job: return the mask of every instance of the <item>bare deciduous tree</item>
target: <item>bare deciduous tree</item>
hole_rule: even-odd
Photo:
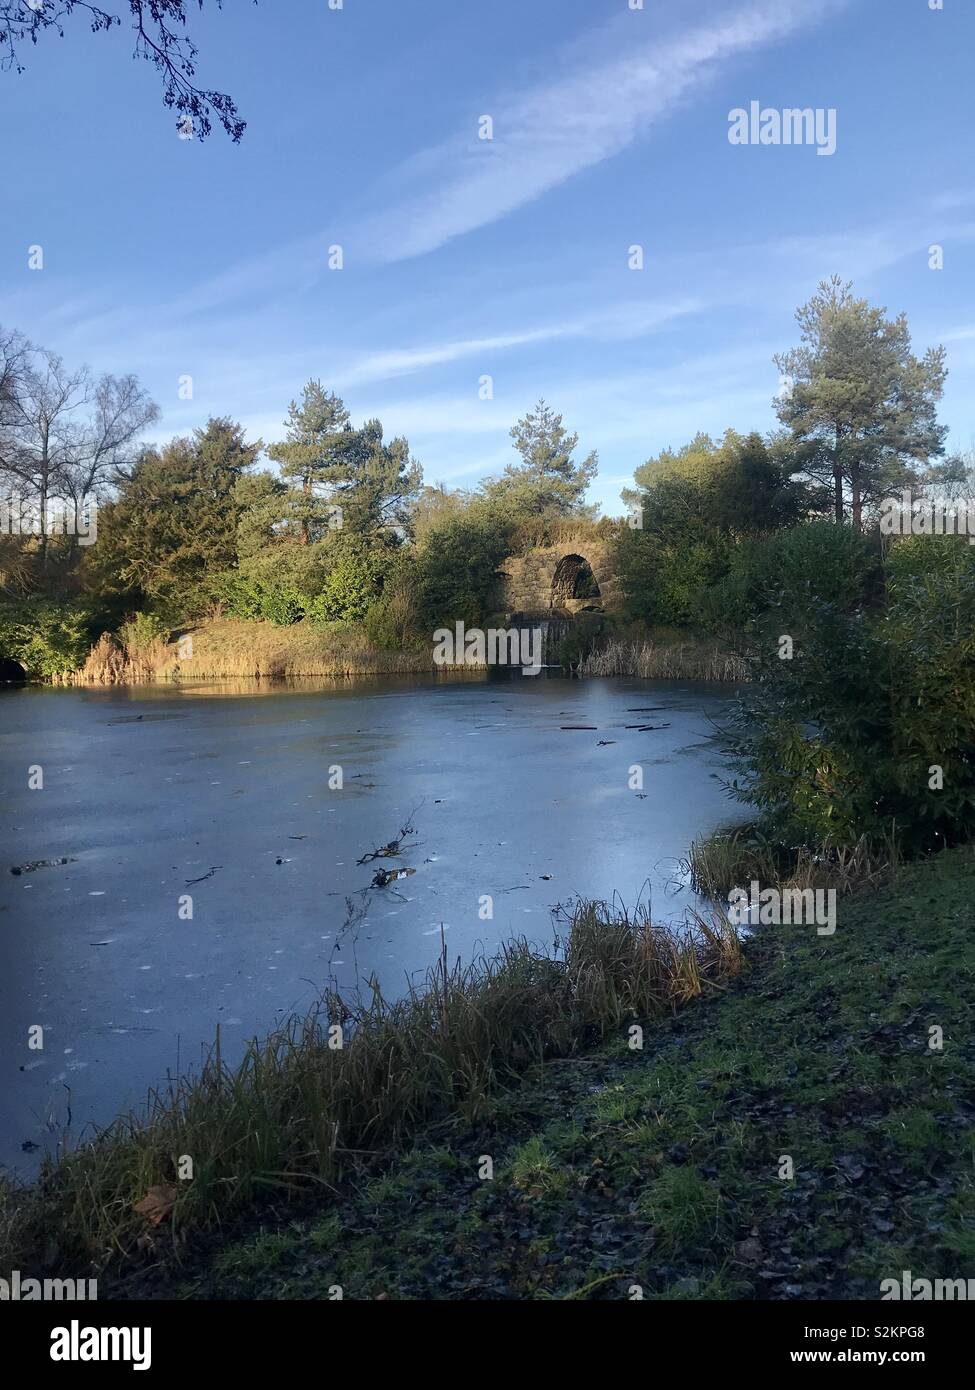
[[[80,513],[88,499],[96,498],[134,462],[138,440],[145,427],[159,417],[159,410],[131,374],[120,378],[106,374],[96,379],[86,366],[70,372],[59,356],[9,339],[12,345],[9,357],[0,342],[1,362],[10,362],[10,386],[0,430],[0,468],[8,494],[12,486],[26,486],[46,523],[51,502],[59,500],[73,508],[74,529],[72,543],[76,540]],[[45,523],[38,539],[42,565],[46,562],[48,537]]]
[[[2,428],[16,415],[21,383],[30,346],[26,339],[17,331],[6,331],[0,325],[0,428]]]

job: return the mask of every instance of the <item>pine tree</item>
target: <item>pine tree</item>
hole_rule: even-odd
[[[226,419],[212,419],[189,438],[174,438],[160,449],[148,448],[119,487],[118,498],[99,515],[99,543],[93,549],[88,566],[90,580],[107,594],[123,587],[145,598],[186,606],[187,614],[210,577],[237,564],[237,525],[241,510],[237,485],[251,466],[261,446],[244,442],[242,427]]]
[[[946,372],[944,347],[932,348],[920,359],[913,355],[906,316],[888,319],[884,310],[852,295],[852,286],[834,275],[797,313],[802,345],[773,359],[786,379],[786,389],[775,402],[778,416],[791,432],[795,469],[832,486],[835,519],[842,522],[845,514],[845,489],[849,491],[852,524],[861,529],[863,508],[897,488],[916,480],[918,465],[943,454],[947,430],[936,422],[936,402],[941,398]]]
[[[286,439],[269,447],[268,456],[279,463],[282,479],[298,485],[299,495],[293,499],[292,516],[300,527],[305,545],[318,537],[328,525],[329,515],[327,499],[344,456],[352,443],[352,430],[349,413],[338,395],[325,391],[319,381],[309,381],[303,389],[300,405],[293,400],[289,407]]]
[[[400,437],[385,443],[381,422],[371,419],[360,429],[354,429],[343,401],[316,381],[309,381],[303,389],[301,404],[290,404],[287,439],[270,447],[269,456],[280,463],[282,478],[299,484],[291,513],[300,526],[305,544],[321,538],[330,529],[336,529],[336,507],[340,508],[340,525],[365,539],[382,530],[394,530],[406,527],[409,503],[419,492],[423,471],[411,457],[408,442]]]
[[[510,505],[517,513],[560,516],[586,513],[582,497],[597,472],[598,456],[592,451],[581,463],[574,460],[573,453],[578,444],[578,434],[567,432],[562,419],[541,398],[536,406],[511,428],[510,435],[521,458],[521,463],[508,465],[502,477],[485,484],[485,496]]]

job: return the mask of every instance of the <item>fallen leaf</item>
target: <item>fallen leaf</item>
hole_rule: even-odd
[[[135,1212],[146,1217],[152,1225],[157,1225],[172,1212],[176,1202],[177,1190],[170,1186],[153,1186],[148,1191],[145,1197],[138,1203],[134,1207]]]

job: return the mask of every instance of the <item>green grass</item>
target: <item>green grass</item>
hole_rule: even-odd
[[[516,1187],[525,1191],[531,1196],[541,1196],[553,1193],[564,1193],[568,1187],[570,1179],[569,1171],[562,1168],[547,1150],[539,1136],[533,1136],[516,1150],[512,1157],[510,1168],[510,1179]]]
[[[388,1160],[430,1124],[478,1123],[505,1087],[546,1058],[568,1055],[636,1018],[659,1020],[738,971],[740,943],[730,927],[702,922],[679,937],[653,926],[647,917],[579,903],[559,948],[547,951],[522,940],[510,941],[495,958],[450,965],[445,954],[423,984],[391,1004],[374,983],[371,995],[351,1000],[328,994],[307,1017],[290,1020],[264,1040],[253,1040],[239,1066],[230,1068],[221,1057],[220,1038],[200,1073],[189,1073],[152,1098],[148,1114],[123,1116],[95,1139],[46,1162],[38,1182],[27,1190],[0,1184],[0,1264],[26,1268],[125,1270],[147,1259],[177,1259],[190,1237],[285,1202],[330,1196],[341,1183],[355,1182],[370,1210],[394,1207],[408,1180],[420,1195],[469,1173],[469,1162],[450,1147],[424,1145],[422,1169],[407,1179]],[[341,1021],[346,1045],[331,1047],[331,1025]],[[552,1191],[561,1179],[539,1169],[537,1183]],[[192,1172],[182,1172],[184,1156],[192,1160]],[[364,1160],[379,1170],[362,1172]]]
[[[687,1164],[665,1166],[657,1177],[652,1180],[637,1202],[637,1211],[650,1224],[653,1242],[662,1250],[674,1255],[690,1242],[718,1228],[720,1199],[717,1189],[703,1178],[695,1167]]]
[[[796,848],[774,842],[754,823],[713,832],[692,843],[688,858],[691,883],[698,891],[713,900],[723,901],[734,887],[746,889],[754,881],[764,887],[775,886],[781,889],[832,888],[841,894],[879,886],[893,876],[898,860],[896,845],[872,846],[864,839],[851,847],[838,849],[828,843],[819,847],[815,853],[804,847]]]
[[[725,989],[647,1030],[644,1051],[630,1051],[624,1021],[588,1051],[531,1065],[518,1082],[491,1094],[475,1117],[444,1116],[378,1172],[364,1160],[360,1180],[343,1188],[326,1213],[317,1202],[304,1214],[283,1200],[277,1225],[214,1235],[196,1243],[182,1265],[148,1275],[127,1293],[230,1298],[302,1298],[405,1299],[873,1299],[887,1277],[969,1278],[975,1271],[975,859],[969,848],[899,872],[896,883],[842,900],[837,934],[823,939],[807,928],[766,928],[749,941],[746,970]],[[942,1050],[927,1046],[934,1026],[944,1029]],[[484,1155],[493,1159],[493,1177],[482,1177]]]

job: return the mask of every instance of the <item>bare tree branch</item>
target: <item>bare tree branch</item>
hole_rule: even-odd
[[[178,113],[181,123],[190,120],[193,135],[203,141],[211,132],[213,115],[235,143],[239,142],[247,123],[240,118],[234,101],[228,94],[195,85],[198,50],[186,31],[187,13],[194,0],[128,0],[135,40],[135,55],[151,63],[163,78],[163,103]],[[19,54],[25,42],[36,46],[41,35],[51,29],[64,38],[64,22],[78,11],[85,12],[92,33],[105,32],[122,24],[120,17],[84,0],[0,0],[0,70],[25,71]],[[203,10],[204,0],[196,0],[197,9]],[[219,10],[223,0],[212,0]]]

